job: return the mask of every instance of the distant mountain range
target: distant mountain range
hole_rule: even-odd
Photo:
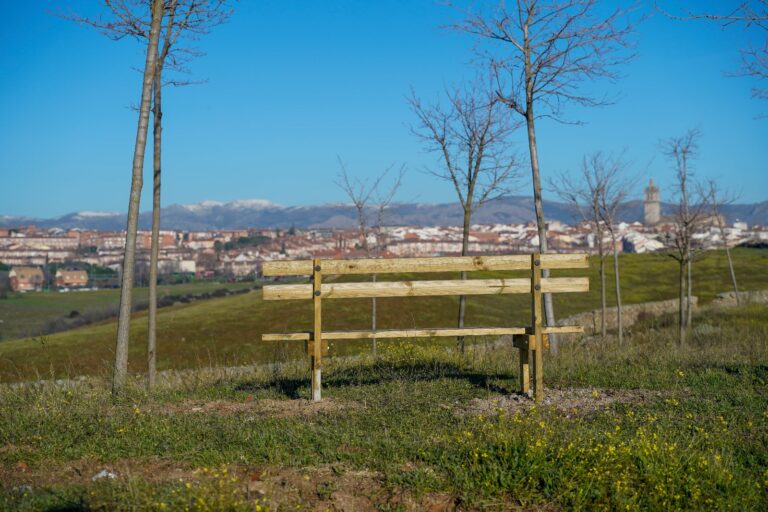
[[[166,229],[193,230],[237,229],[258,227],[267,228],[350,228],[356,225],[355,211],[350,205],[336,204],[291,207],[278,205],[266,200],[252,199],[227,202],[206,201],[187,205],[172,205],[162,210],[162,227]],[[33,224],[42,228],[76,228],[109,231],[118,231],[125,228],[126,213],[82,211],[48,219],[0,215],[0,227],[13,227]],[[386,225],[432,226],[460,225],[462,221],[461,209],[457,203],[429,204],[400,203],[392,205],[387,211],[385,221]],[[534,220],[533,198],[522,196],[512,196],[491,201],[473,215],[473,223],[481,224],[502,223],[524,223]],[[741,220],[751,224],[768,224],[768,200],[753,204],[737,204],[724,206],[722,210],[728,223]],[[554,201],[544,201],[546,219],[570,223],[578,221],[578,213],[569,205]],[[626,221],[643,221],[643,202],[638,200],[622,204],[620,219]],[[140,217],[141,229],[149,229],[151,221],[150,212],[143,212]],[[662,203],[662,214],[669,214],[672,210],[671,204]]]

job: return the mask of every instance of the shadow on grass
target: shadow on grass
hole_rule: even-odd
[[[379,361],[373,364],[362,364],[331,371],[323,375],[323,389],[383,384],[400,381],[408,382],[429,381],[444,379],[463,380],[478,388],[494,393],[507,394],[515,393],[518,391],[499,384],[499,381],[515,379],[514,375],[507,373],[480,373],[451,362],[429,361],[401,362]],[[271,390],[291,399],[301,398],[300,390],[310,388],[310,377],[301,378],[277,376],[265,382],[243,382],[234,389],[238,391],[256,392],[262,390]]]
[[[768,365],[731,364],[725,363],[714,364],[696,363],[690,366],[694,368],[719,370],[731,377],[738,378],[748,378],[753,384],[762,385],[768,384]]]
[[[42,509],[46,512],[83,512],[88,511],[93,509],[83,503],[73,502],[58,504]]]

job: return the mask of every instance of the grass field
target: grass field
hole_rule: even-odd
[[[593,340],[567,345],[556,355],[544,355],[549,399],[542,407],[514,394],[518,356],[510,347],[474,344],[466,355],[407,342],[387,346],[376,361],[368,356],[329,359],[324,374],[324,402],[310,403],[306,361],[287,361],[240,372],[212,369],[189,370],[163,380],[154,395],[147,395],[138,377],[118,400],[111,399],[107,382],[96,378],[72,385],[0,386],[0,510],[356,510],[709,510],[760,511],[768,509],[768,306],[754,305],[742,308],[704,310],[695,317],[691,340],[678,346],[674,328],[637,327],[622,346]],[[115,476],[93,480],[104,470]]]
[[[0,300],[0,341],[35,336],[41,332],[47,322],[65,317],[76,311],[79,315],[116,309],[119,304],[119,289],[104,289],[103,290],[61,293],[57,292],[37,292],[10,294],[8,298]],[[199,294],[220,289],[236,289],[253,286],[253,283],[225,283],[203,281],[197,282],[157,287],[159,297],[170,295]],[[146,301],[148,296],[148,288],[135,288],[135,300],[139,302]]]
[[[301,357],[303,343],[264,343],[260,340],[262,333],[311,329],[311,301],[263,301],[259,291],[246,294],[165,308],[159,312],[158,335],[158,365],[160,369],[246,364],[272,361],[279,357]],[[54,335],[0,343],[0,382],[87,374],[106,375],[111,365],[116,327],[114,320]],[[628,304],[676,297],[676,263],[665,255],[622,255],[622,282],[624,302]],[[378,328],[455,326],[457,298],[380,299],[378,307]],[[530,317],[529,297],[522,295],[472,297],[468,299],[467,325],[500,326],[526,326]],[[730,290],[724,253],[714,251],[704,254],[694,265],[694,292],[704,304],[712,300],[717,293]],[[370,325],[370,302],[366,300],[327,301],[324,306],[324,327],[331,329],[366,328]],[[740,249],[734,252],[735,265],[743,290],[768,288],[768,250]],[[578,294],[562,294],[555,297],[556,312],[560,317],[599,307],[596,263],[593,259],[590,274],[591,292]],[[142,371],[145,367],[146,313],[137,313],[132,326],[129,365],[131,371]],[[339,342],[332,348],[332,354],[345,355],[356,353],[368,345],[364,342]],[[419,276],[388,276],[392,279],[436,277],[423,274]],[[553,275],[583,275],[584,271],[562,271]],[[609,304],[613,292],[609,275]],[[438,343],[445,346],[452,344],[450,339]]]

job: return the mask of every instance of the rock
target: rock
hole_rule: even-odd
[[[111,472],[105,469],[104,469],[92,477],[92,481],[96,481],[104,478],[115,479],[117,478],[117,474]]]

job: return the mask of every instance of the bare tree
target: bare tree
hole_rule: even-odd
[[[202,54],[191,46],[179,46],[181,40],[192,41],[209,32],[211,28],[226,21],[233,11],[228,5],[231,0],[164,0],[160,34],[156,52],[153,82],[153,197],[150,262],[149,267],[148,356],[148,388],[153,388],[156,372],[157,289],[161,201],[162,137],[162,89],[164,85],[190,85],[193,81],[176,79],[164,81],[163,73],[167,66],[172,71],[186,73],[189,60]],[[93,27],[109,38],[115,40],[132,37],[147,45],[150,37],[150,22],[145,11],[145,2],[141,0],[103,0],[110,12],[110,17],[85,18],[77,16],[65,16],[79,23]]]
[[[691,292],[691,268],[694,255],[694,235],[700,224],[705,212],[706,198],[700,193],[692,182],[692,160],[699,151],[698,140],[701,133],[697,130],[689,130],[685,135],[668,139],[662,142],[662,150],[672,160],[675,172],[677,203],[673,216],[673,231],[668,234],[666,241],[670,250],[668,254],[679,263],[679,309],[678,313],[679,335],[679,343],[686,341],[686,329],[690,327],[692,315]]]
[[[682,15],[674,15],[656,6],[660,11],[670,18],[681,20],[704,20],[721,24],[725,28],[734,25],[739,25],[746,29],[752,29],[757,32],[762,40],[758,46],[749,46],[741,50],[741,69],[733,74],[737,76],[748,76],[756,78],[764,84],[768,84],[768,0],[747,0],[736,5],[730,4],[725,12],[715,13],[688,12]],[[768,99],[768,86],[753,87],[752,92],[753,97],[759,99]]]
[[[153,0],[150,6],[150,24],[139,111],[139,116],[132,168],[132,176],[126,233],[126,238],[121,288],[112,391],[117,395],[121,390],[127,377],[128,347],[132,305],[132,296],[140,199],[143,182],[143,168],[151,103],[151,97],[156,65],[159,39],[163,14],[163,0]]]
[[[351,177],[347,171],[346,167],[340,157],[339,160],[340,170],[335,184],[348,196],[351,201],[356,213],[359,239],[362,249],[370,256],[370,251],[368,241],[368,228],[367,211],[371,197],[378,186],[384,175],[377,176],[370,185],[367,181]]]
[[[369,184],[366,180],[350,177],[345,165],[339,158],[340,171],[336,183],[350,199],[356,211],[358,230],[361,246],[368,257],[379,257],[384,244],[381,238],[386,209],[390,206],[401,184],[405,171],[405,165],[401,166],[393,181],[388,188],[382,191],[382,183],[392,170],[392,165]],[[377,302],[375,296],[372,300],[371,318],[373,335],[372,342],[372,349],[374,358],[377,354],[377,341],[375,336],[377,317]],[[368,217],[373,209],[374,218],[372,225],[369,226]],[[370,245],[369,239],[372,234],[374,238],[373,249]],[[376,282],[378,274],[372,274],[372,281]]]
[[[411,130],[425,145],[428,150],[439,154],[440,166],[429,170],[431,174],[452,184],[463,211],[462,256],[469,253],[469,238],[472,214],[485,203],[509,193],[512,180],[516,178],[519,166],[516,155],[512,152],[509,136],[515,127],[503,110],[502,102],[492,89],[474,85],[462,89],[446,90],[447,104],[424,105],[414,92],[410,99],[410,107],[418,119],[418,125]],[[466,306],[466,296],[459,296],[458,327],[463,328]],[[459,348],[464,352],[464,337],[458,337]],[[461,272],[461,279],[466,279],[466,272]]]
[[[618,210],[638,179],[625,176],[627,163],[620,157],[605,157],[596,153],[592,164],[601,169],[600,173],[604,178],[604,185],[601,197],[600,215],[610,235],[613,257],[614,282],[617,320],[617,334],[619,344],[623,343],[623,315],[621,295],[619,253],[620,234],[618,230]]]
[[[711,179],[708,183],[708,200],[723,243],[727,258],[730,276],[734,292],[737,305],[740,305],[740,299],[737,281],[729,245],[725,228],[725,221],[721,213],[721,206],[733,202],[734,198],[723,195],[719,190],[716,181]]]
[[[602,168],[595,164],[595,159],[601,154],[597,153],[589,157],[583,158],[579,179],[575,181],[567,174],[562,174],[557,181],[549,180],[550,186],[556,194],[578,211],[582,220],[588,224],[594,237],[599,263],[600,294],[601,304],[601,320],[600,327],[601,337],[604,341],[606,337],[606,313],[607,309],[605,277],[605,247],[604,242],[605,226],[602,219],[601,210],[602,197],[605,186],[605,178],[601,172]]]
[[[613,80],[617,78],[615,68],[633,57],[627,50],[633,27],[627,20],[628,9],[618,8],[605,15],[600,14],[603,7],[597,0],[518,0],[498,3],[496,8],[489,11],[470,13],[466,20],[456,28],[490,41],[499,47],[481,54],[496,77],[497,87],[496,94],[510,110],[523,118],[526,122],[534,202],[541,254],[547,252],[547,236],[543,204],[536,129],[536,121],[544,116],[563,122],[562,107],[569,103],[584,106],[598,106],[608,104],[608,99],[591,95],[580,88],[584,83],[604,79]],[[551,294],[545,294],[545,313],[547,325],[556,325]],[[552,349],[556,351],[556,343],[552,339]],[[545,269],[544,276],[550,275]]]
[[[606,315],[607,307],[605,277],[605,233],[609,234],[612,248],[618,341],[623,342],[623,329],[618,250],[620,239],[617,223],[618,209],[625,200],[632,186],[632,180],[624,177],[626,165],[622,158],[609,156],[598,151],[583,159],[580,179],[575,182],[567,175],[563,175],[558,182],[551,185],[558,195],[578,210],[585,221],[589,223],[595,237],[598,251],[601,299],[601,337],[606,338]]]
[[[165,27],[163,34],[163,44],[159,49],[154,80],[153,123],[154,148],[153,155],[153,196],[151,242],[148,324],[148,368],[147,385],[150,390],[154,387],[156,376],[157,289],[159,249],[159,233],[161,220],[162,128],[162,104],[163,72],[167,62],[174,71],[186,71],[185,66],[190,58],[201,53],[191,48],[178,48],[177,44],[182,37],[193,39],[209,32],[212,27],[221,24],[231,15],[232,11],[227,5],[227,0],[166,0]],[[172,80],[169,85],[189,85],[189,81]]]
[[[392,203],[402,183],[406,170],[403,164],[399,169],[393,180],[385,190],[378,186],[375,190],[372,205],[375,212],[375,222],[373,227],[374,241],[374,253],[375,257],[380,257],[382,249],[386,247],[386,240],[383,239],[382,227],[384,226],[386,211]],[[375,335],[377,323],[377,304],[375,296],[372,300],[372,329],[374,333],[372,340],[372,346],[374,358],[377,354],[377,341]],[[372,281],[376,282],[377,278],[377,274],[372,274]],[[390,172],[391,168],[384,172],[382,178]]]

